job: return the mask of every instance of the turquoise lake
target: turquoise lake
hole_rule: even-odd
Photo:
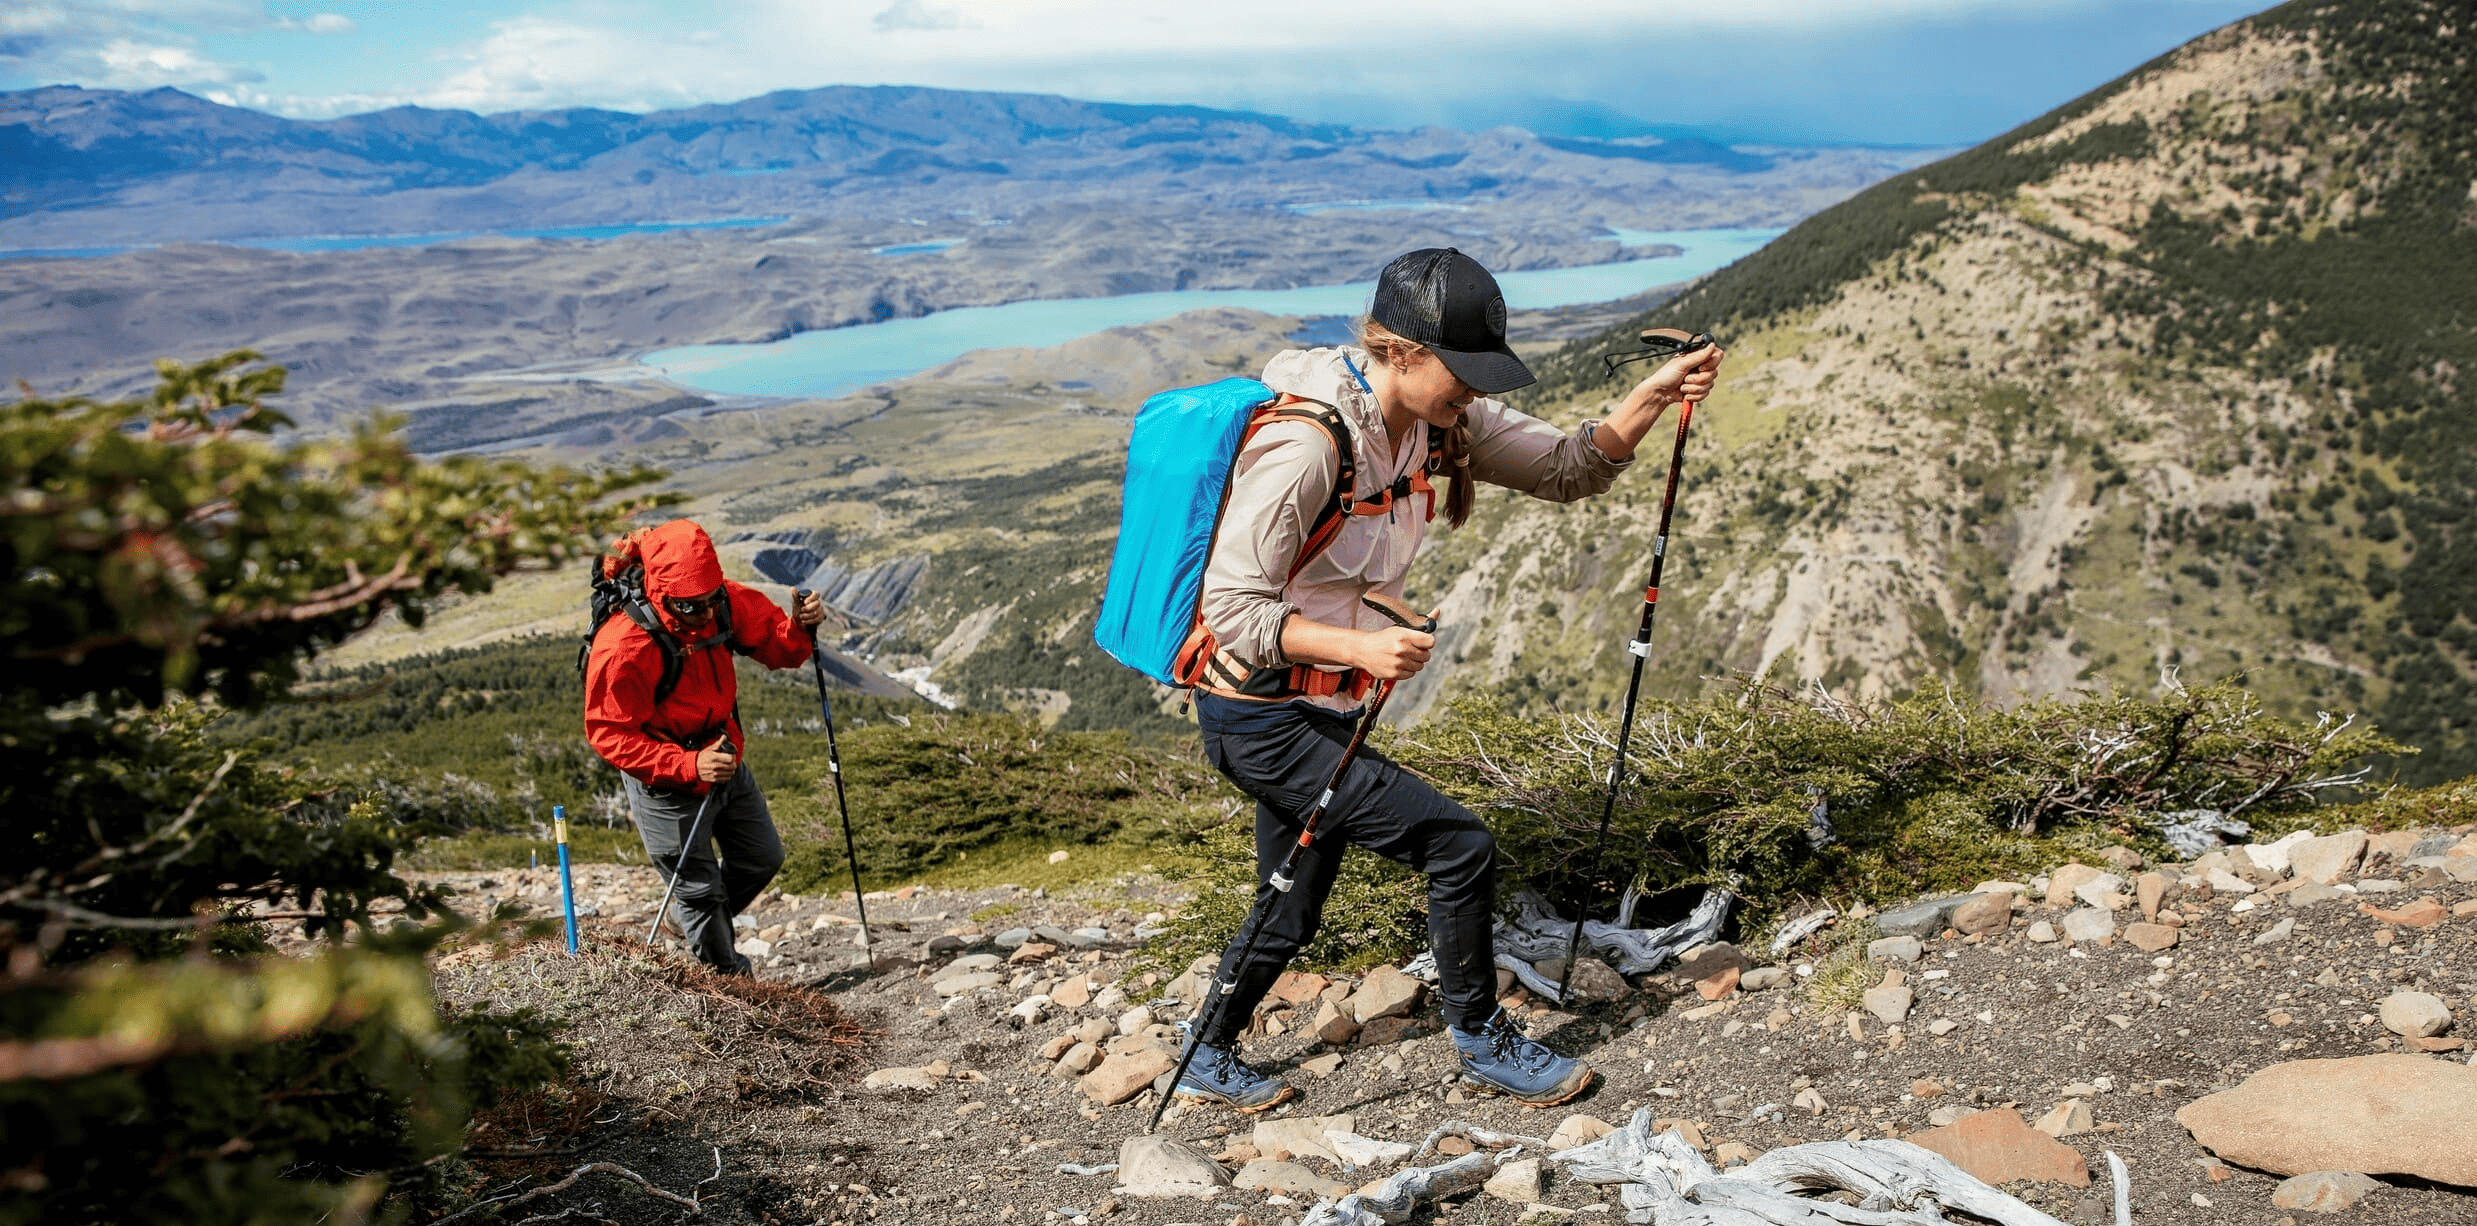
[[[1365,312],[1374,287],[1372,282],[1281,290],[1175,291],[1083,299],[1025,301],[997,306],[958,308],[920,317],[807,333],[763,344],[685,346],[648,353],[640,360],[656,374],[687,387],[715,394],[780,397],[830,397],[918,373],[978,349],[1052,346],[1110,328],[1140,325],[1199,308],[1234,307],[1280,315],[1349,316]],[[1498,278],[1511,308],[1538,309],[1614,300],[1707,274],[1759,248],[1782,231],[1778,229],[1709,229],[1678,231],[1611,231],[1626,246],[1672,244],[1684,249],[1681,255],[1560,269],[1504,273]]]

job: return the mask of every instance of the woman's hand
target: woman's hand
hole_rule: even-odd
[[[1716,343],[1692,352],[1678,355],[1646,377],[1628,394],[1628,406],[1642,404],[1656,414],[1667,406],[1681,400],[1701,403],[1713,389],[1725,352]]]
[[[1433,635],[1401,627],[1388,627],[1362,634],[1354,666],[1380,680],[1401,681],[1416,675],[1428,661],[1436,640]]]
[[[1613,461],[1624,462],[1632,457],[1636,446],[1671,404],[1684,400],[1700,403],[1712,390],[1726,352],[1716,345],[1676,356],[1638,383],[1592,436],[1597,447]]]

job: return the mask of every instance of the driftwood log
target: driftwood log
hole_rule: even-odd
[[[1663,1226],[1960,1226],[1964,1223],[1991,1223],[1995,1226],[2064,1226],[2056,1219],[1990,1186],[1933,1152],[1902,1141],[1823,1142],[1783,1147],[1727,1173],[1715,1169],[1676,1129],[1654,1134],[1648,1108],[1639,1110],[1627,1126],[1596,1141],[1546,1155],[1576,1181],[1614,1187],[1627,1222]],[[1474,1152],[1440,1165],[1409,1168],[1389,1178],[1375,1190],[1317,1204],[1300,1226],[1386,1226],[1408,1220],[1419,1201],[1467,1192],[1537,1140],[1450,1121],[1432,1131],[1418,1152],[1424,1158],[1446,1136],[1458,1136],[1495,1152]],[[1853,1206],[1814,1193],[1849,1193],[1858,1201]],[[2125,1183],[2118,1178],[2119,1224],[2124,1222]]]
[[[1621,975],[1650,973],[1681,953],[1716,938],[1735,898],[1724,890],[1709,889],[1686,918],[1659,928],[1635,929],[1594,921],[1583,922],[1583,948],[1609,960]],[[1495,964],[1514,975],[1534,996],[1560,1004],[1557,982],[1534,969],[1534,962],[1564,958],[1574,924],[1555,915],[1536,895],[1526,892],[1518,899],[1515,915],[1498,917],[1494,928]],[[1433,982],[1438,978],[1433,953],[1425,951],[1404,967],[1406,973]]]

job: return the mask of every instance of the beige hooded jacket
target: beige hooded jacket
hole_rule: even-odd
[[[1205,573],[1202,616],[1221,649],[1219,658],[1239,671],[1292,664],[1281,652],[1282,626],[1294,612],[1322,624],[1365,631],[1382,629],[1388,622],[1358,601],[1370,587],[1396,598],[1428,528],[1428,498],[1404,498],[1388,515],[1350,516],[1330,546],[1285,584],[1315,517],[1331,497],[1340,470],[1329,434],[1311,422],[1283,421],[1260,429],[1236,459],[1227,501]],[[1471,439],[1471,470],[1476,479],[1563,503],[1604,492],[1628,464],[1610,460],[1590,441],[1598,422],[1586,420],[1571,434],[1483,396],[1465,410]],[[1361,498],[1422,467],[1428,456],[1426,428],[1409,429],[1398,447],[1388,440],[1380,407],[1345,365],[1345,358],[1364,372],[1371,359],[1356,347],[1284,351],[1269,362],[1262,380],[1276,391],[1331,405],[1341,413],[1354,439]],[[1359,703],[1346,692],[1310,701],[1342,711]],[[1434,496],[1441,499],[1445,480],[1439,473]]]

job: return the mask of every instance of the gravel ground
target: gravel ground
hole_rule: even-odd
[[[2445,1038],[2477,1033],[2477,886],[2439,870],[2383,864],[2365,892],[2291,906],[2289,898],[2194,889],[2168,902],[2185,920],[2174,948],[2146,953],[2125,940],[2035,942],[2033,924],[2060,926],[2068,908],[2022,898],[2002,931],[1929,933],[1915,961],[1859,962],[1870,924],[1825,933],[1780,959],[1789,982],[1708,1002],[1676,975],[1647,976],[1620,999],[1569,1013],[1522,1005],[1530,1030],[1603,1074],[1582,1099],[1544,1112],[1455,1089],[1451,1047],[1432,1006],[1414,1011],[1383,1044],[1324,1045],[1305,1033],[1309,1008],[1278,1015],[1244,1047],[1303,1091],[1273,1117],[1348,1114],[1361,1136],[1414,1143],[1447,1118],[1541,1137],[1576,1113],[1621,1125],[1638,1106],[1693,1125],[1709,1155],[1835,1138],[1909,1136],[1971,1109],[2012,1108],[2034,1123],[2071,1097],[2088,1104],[2090,1128],[2064,1137],[2097,1175],[2089,1188],[2019,1183],[2008,1189],[2067,1222],[2102,1222],[2107,1150],[2131,1166],[2136,1216],[2151,1221],[2270,1224],[2298,1216],[2271,1205],[2278,1177],[2217,1164],[2174,1119],[2177,1108],[2275,1062],[2403,1050],[2373,1015],[2386,994],[2407,988],[2439,995],[2457,1015]],[[1103,1106],[1040,1050],[1077,1025],[1125,1014],[1135,926],[1176,904],[1158,880],[1120,880],[1052,897],[1008,887],[969,892],[910,890],[868,900],[878,961],[862,966],[849,899],[766,898],[751,913],[768,983],[807,989],[752,1003],[638,951],[655,889],[650,871],[594,866],[579,872],[592,948],[573,961],[548,942],[495,958],[476,951],[445,959],[439,979],[445,1000],[545,1007],[568,1017],[597,1113],[562,1137],[509,1139],[517,1158],[483,1166],[493,1192],[540,1185],[589,1160],[613,1161],[680,1195],[702,1185],[705,1221],[783,1223],[1071,1221],[1212,1226],[1294,1220],[1313,1199],[1227,1189],[1214,1200],[1114,1197],[1111,1176],[1061,1173],[1061,1164],[1106,1165],[1149,1118],[1149,1094]],[[1009,928],[1106,929],[1098,945],[998,967],[995,985],[945,998],[936,988],[960,953],[1009,953],[989,941]],[[2366,1223],[2477,1222],[2477,1193],[2395,1179],[2341,1216]],[[611,1177],[592,1177],[504,1219],[577,1208],[579,1218],[678,1221],[683,1211]],[[1255,1118],[1175,1109],[1165,1130],[1239,1165]],[[554,874],[441,875],[464,890],[556,909]],[[1414,1222],[1514,1223],[1525,1207],[1478,1193],[1421,1209]],[[1026,997],[1071,976],[1098,985],[1094,1000],[1020,1025],[1010,1011]],[[1853,994],[1896,970],[1917,1001],[1897,1027],[1853,1004]],[[1542,1202],[1588,1221],[1620,1221],[1594,1188],[1551,1180]],[[2384,923],[2359,909],[2430,899],[2455,914],[2423,929]],[[1307,1158],[1317,1176],[1357,1184],[1392,1168],[1347,1171]],[[852,1026],[834,1031],[811,1003],[822,993]],[[870,1072],[910,1086],[866,1088]],[[557,1153],[523,1158],[528,1139]],[[2144,918],[2128,900],[2117,923]]]

